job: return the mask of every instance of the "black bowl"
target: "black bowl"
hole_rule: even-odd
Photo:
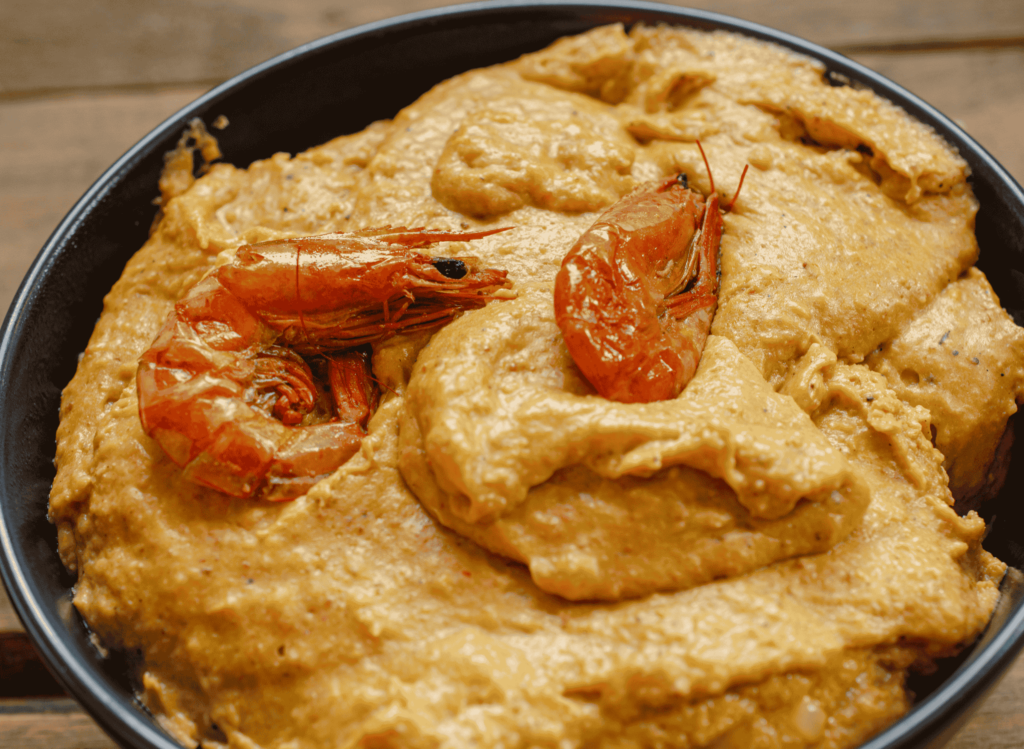
[[[600,3],[507,2],[467,5],[410,15],[336,34],[275,58],[215,88],[159,126],[121,158],[84,195],[46,243],[23,282],[5,320],[0,341],[0,525],[3,581],[24,625],[50,669],[113,738],[126,747],[180,749],[135,701],[123,661],[99,658],[69,597],[73,581],[57,559],[55,530],[46,520],[60,392],[71,377],[102,307],[102,299],[131,255],[145,242],[155,210],[152,202],[164,157],[192,118],[228,117],[232,126],[218,135],[226,160],[241,166],[283,150],[294,153],[392,115],[435,84],[459,72],[511,59],[562,37],[605,23],[659,22],[734,31],[776,43],[824,62],[832,81],[869,87],[941,133],[969,162],[980,207],[976,232],[982,249],[980,264],[1006,306],[1024,321],[1024,193],[1003,168],[949,119],[890,81],[824,48],[761,26],[710,13],[639,2]],[[1001,605],[981,640],[937,676],[912,685],[923,698],[906,717],[866,744],[873,749],[941,746],[959,727],[1024,646],[1024,586],[1018,573],[1004,579]],[[995,521],[985,546],[1016,567],[1024,566],[1024,547],[1013,541],[1023,524],[1019,499],[1024,482],[1024,440],[1018,440],[1006,489],[983,509],[988,521]]]

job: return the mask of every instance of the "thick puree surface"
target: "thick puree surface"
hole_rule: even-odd
[[[981,548],[986,525],[969,507],[998,490],[1015,405],[1024,397],[1024,337],[975,268],[974,199],[963,160],[933,132],[872,94],[823,82],[821,65],[769,45],[723,33],[611,25],[498,67],[464,73],[434,88],[396,116],[293,157],[281,153],[243,169],[220,163],[194,181],[187,149],[168,162],[160,221],[111,292],[75,377],[64,392],[50,518],[58,525],[61,559],[78,577],[74,601],[102,647],[126,650],[136,664],[140,699],[184,746],[298,749],[317,747],[850,747],[882,729],[910,708],[906,673],[958,652],[984,630],[1006,567]],[[513,230],[436,249],[438,255],[475,255],[486,266],[507,269],[516,298],[469,312],[440,331],[397,336],[374,346],[373,368],[385,394],[358,453],[303,497],[284,503],[234,499],[191,483],[142,430],[134,380],[137,363],[179,298],[244,243],[388,225]],[[718,312],[697,375],[676,401],[622,405],[601,399],[576,369],[553,320],[551,285],[564,254],[600,212],[639,184],[681,171],[706,195],[711,182],[694,141],[700,138],[726,204],[746,163],[752,167],[724,227]]]

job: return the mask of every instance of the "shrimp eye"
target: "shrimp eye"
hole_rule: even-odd
[[[684,189],[688,189],[688,176],[684,173],[681,172],[677,177],[677,183],[681,185]]]
[[[467,273],[466,264],[461,260],[454,258],[437,257],[432,259],[433,266],[444,276],[451,279],[462,279]]]

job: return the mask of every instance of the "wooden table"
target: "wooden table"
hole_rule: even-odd
[[[133,3],[126,0],[2,0],[0,12],[0,310],[8,306],[30,262],[60,219],[103,170],[155,125],[212,86],[254,64],[307,41],[362,23],[445,4],[434,0],[378,0],[372,4],[343,0],[166,0],[158,3]],[[714,4],[701,0],[692,5],[772,26],[835,49],[892,78],[953,118],[1008,168],[1020,183],[1024,178],[1024,0],[788,0],[727,0]],[[45,676],[8,603],[0,599],[0,747],[83,749],[113,746],[99,728]],[[950,746],[954,748],[1024,749],[1024,660],[1020,660]]]

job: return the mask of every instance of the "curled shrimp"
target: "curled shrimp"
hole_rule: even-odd
[[[622,402],[652,402],[676,397],[695,374],[715,314],[720,273],[719,248],[723,227],[722,214],[712,178],[709,199],[689,187],[685,173],[661,181],[643,184],[605,211],[566,254],[556,278],[554,296],[556,320],[575,363],[602,397]]]
[[[442,241],[477,239],[501,231],[451,232],[387,227],[369,231],[266,242],[239,248],[233,260],[202,280],[179,301],[151,347],[140,357],[137,384],[141,425],[191,481],[239,498],[291,499],[303,493],[357,452],[379,398],[367,345],[397,334],[443,326],[461,311],[481,307],[507,286],[506,271],[482,268],[474,258],[432,257],[413,249]]]

